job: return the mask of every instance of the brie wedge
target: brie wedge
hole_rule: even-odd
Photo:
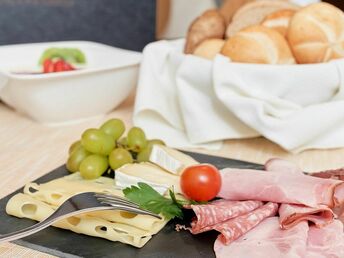
[[[153,146],[149,159],[149,161],[155,164],[169,172],[173,174],[180,175],[184,169],[185,168],[189,166],[199,164],[199,162],[198,162],[189,156],[177,150],[161,145],[157,144]]]
[[[128,164],[123,166],[115,171],[115,184],[121,188],[124,188],[136,185],[140,182],[145,183],[149,185],[161,194],[165,194],[169,188],[173,187],[174,191],[177,193],[181,193],[180,186],[180,177],[176,175],[173,175],[165,171],[159,167],[153,164],[146,162],[148,163],[140,163]]]

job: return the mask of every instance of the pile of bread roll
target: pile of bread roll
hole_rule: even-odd
[[[344,13],[336,7],[330,4],[322,2],[308,5],[302,8],[287,1],[279,0],[249,1],[238,9],[231,18],[227,26],[228,17],[222,12],[218,10],[208,10],[195,20],[190,26],[185,45],[185,54],[192,54],[209,59],[213,59],[219,53],[230,58],[233,62],[267,64],[306,64],[327,62],[331,60],[344,57]]]

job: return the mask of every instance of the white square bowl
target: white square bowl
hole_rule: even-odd
[[[0,98],[7,104],[19,112],[27,115],[39,122],[46,124],[56,124],[75,121],[104,114],[114,109],[127,97],[136,85],[141,57],[141,53],[120,49],[97,43],[84,41],[67,41],[63,42],[56,42],[0,46]],[[13,71],[37,70],[39,59],[44,50],[50,47],[65,47],[78,48],[85,53],[87,61],[85,68],[73,71],[44,74],[23,74],[13,73]]]

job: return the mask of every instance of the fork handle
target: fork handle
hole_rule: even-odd
[[[44,222],[39,222],[31,226],[8,234],[0,235],[0,243],[12,241],[28,236],[44,229],[50,226],[53,222],[54,221],[42,221]]]

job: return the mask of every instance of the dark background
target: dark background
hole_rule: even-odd
[[[134,50],[141,50],[148,43],[154,41],[155,37],[155,0],[0,0],[0,45],[8,44],[71,40],[87,40],[99,42],[118,47]]]
[[[331,3],[331,4],[335,5],[343,10],[344,10],[344,1],[342,0],[327,0],[323,2],[325,2]]]
[[[156,0],[0,0],[0,45],[23,43],[55,41],[72,40],[85,40],[94,41],[122,48],[141,51],[146,44],[155,40],[156,16]],[[343,9],[344,9],[344,0],[326,0],[329,2]]]

